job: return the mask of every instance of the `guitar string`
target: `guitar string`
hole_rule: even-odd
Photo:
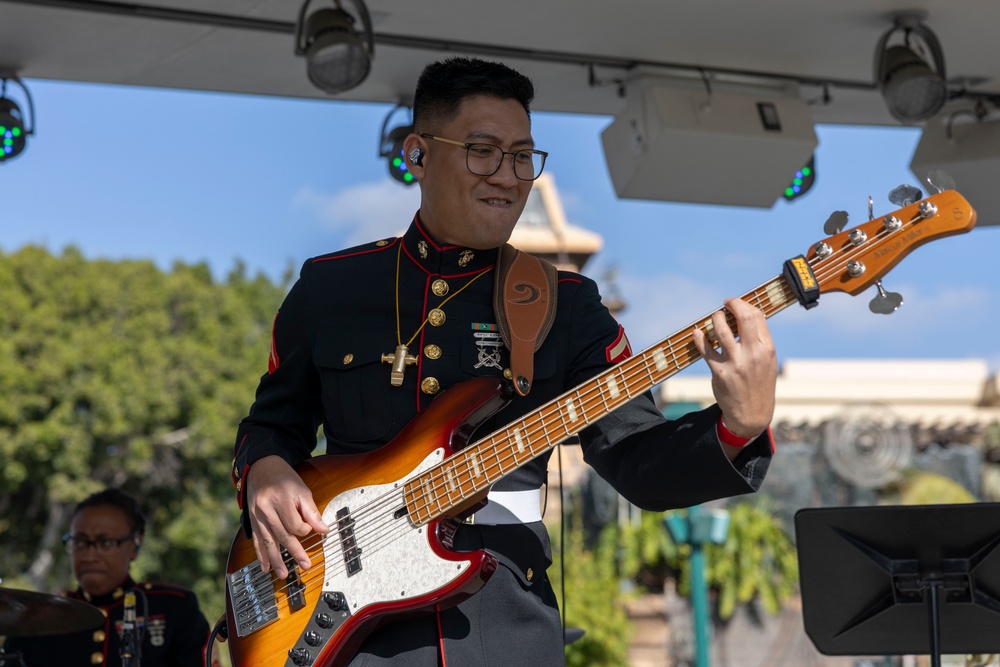
[[[852,252],[856,256],[860,253],[865,253],[869,252],[873,245],[877,247],[878,243],[874,243],[867,246],[868,247],[860,246],[855,246],[837,251],[842,254],[846,251],[848,255],[847,259],[848,261],[851,257]],[[444,483],[440,484],[436,483],[440,481],[445,478],[446,474],[444,475],[439,474],[435,477],[433,474],[430,479],[434,481],[432,491],[437,491],[445,485]],[[581,396],[581,402],[587,404],[592,397],[593,396],[586,396],[585,394]],[[523,462],[518,461],[516,455],[511,455],[508,459],[513,459],[517,465],[522,465]],[[631,380],[626,373],[621,373],[623,378],[627,383]],[[532,452],[531,458],[541,453],[544,453],[545,449],[543,449],[542,452]],[[359,541],[363,541],[364,537],[360,534],[355,536]],[[759,301],[760,297],[756,294],[754,294],[752,299]],[[688,358],[689,360],[697,357],[697,354],[691,355],[689,354]],[[886,232],[880,231],[876,238],[879,236],[885,236]],[[528,436],[533,436],[535,433],[531,431],[525,431],[530,435]],[[644,370],[638,369],[640,375],[644,374]],[[832,255],[826,259],[831,259],[834,257]],[[845,258],[840,258],[842,264]],[[453,463],[452,459],[449,459],[449,463]],[[499,470],[499,472],[502,472],[502,466]],[[824,260],[818,259],[819,263]],[[762,308],[762,310],[766,310],[766,308]],[[676,357],[676,353],[672,355]],[[759,287],[757,291],[761,290]],[[786,307],[784,304],[782,308]],[[599,396],[599,400],[602,400]],[[497,443],[491,443],[495,445]],[[823,274],[822,270],[820,273]],[[487,467],[492,467],[492,465]],[[368,537],[371,539],[371,536]],[[376,537],[377,540],[377,534]]]
[[[883,228],[876,235],[872,242],[866,245],[842,248],[836,252],[842,255],[846,254],[846,257],[836,257],[833,254],[825,259],[815,258],[817,264],[829,264],[829,260],[838,259],[840,264],[846,266],[847,262],[863,254],[868,253],[877,248],[885,240],[884,237],[896,232],[889,232]],[[436,492],[446,485],[447,481],[440,483],[444,476],[439,473],[436,477],[432,475],[428,480],[432,480],[431,491]],[[631,373],[632,377],[629,377],[629,373],[624,370],[618,371],[627,384],[633,379],[636,374],[641,375],[645,375],[647,371],[641,368],[632,369],[638,373]],[[816,277],[819,279],[830,277],[834,273],[841,270],[836,267],[833,272],[826,271],[821,265],[820,270]],[[700,355],[694,350],[687,353],[685,361],[697,360]],[[592,397],[586,393],[581,392],[578,398],[579,402],[586,404]],[[755,293],[752,299],[758,302],[758,307],[765,311],[769,309],[760,305],[761,296]],[[689,331],[685,331],[684,341],[684,348],[690,350],[689,341]],[[551,405],[547,405],[535,411],[535,414],[540,414]],[[791,304],[786,302],[774,311],[775,313]],[[646,361],[645,357],[645,353],[637,357],[641,363]],[[732,316],[727,313],[727,321],[729,321],[731,326],[734,322]],[[766,286],[770,283],[767,283],[757,288],[756,293]],[[676,352],[671,349],[671,356],[677,357]],[[621,366],[623,370],[627,366],[627,362],[623,362]],[[454,463],[453,457],[449,459],[449,463]],[[508,425],[504,430],[509,430],[511,425]],[[590,385],[599,384],[591,381]],[[528,432],[529,435],[534,435],[534,432]],[[905,224],[913,224],[914,220],[910,222]],[[484,459],[489,457],[479,456]],[[920,218],[915,220],[919,223]],[[902,226],[898,231],[902,231]],[[669,347],[673,347],[672,342]],[[601,400],[599,396],[597,400]]]
[[[852,248],[847,249],[847,253],[849,258],[853,250],[858,250],[858,252],[854,252],[855,257],[860,253],[868,252],[871,249],[872,245],[879,245],[876,243],[872,243],[868,247],[864,248],[857,247],[852,249]],[[760,296],[757,294],[763,286],[757,288],[752,295],[753,300],[760,301]],[[391,530],[391,525],[389,530],[387,534],[384,530],[380,537],[391,537],[393,532],[400,532]],[[785,307],[787,307],[791,303],[786,303],[778,307],[774,311],[775,313],[778,312]],[[366,547],[369,554],[369,556],[372,551],[376,551],[381,547],[377,546],[373,549],[370,546]],[[532,458],[543,452],[548,448],[544,448],[541,452],[532,452]],[[376,500],[369,504],[373,510],[376,504],[381,504]],[[404,522],[399,524],[401,530],[407,527],[409,525]],[[688,356],[689,359],[695,358],[699,355],[695,354],[691,354],[689,351]],[[512,457],[517,465],[521,465],[523,463],[517,461],[516,454]],[[643,371],[637,368],[632,369],[634,370],[638,370],[639,374],[642,375]],[[359,534],[358,540],[359,545],[363,540]],[[313,581],[316,577],[310,575],[309,579]],[[326,552],[327,550],[326,546],[324,546],[324,556],[326,556]],[[622,378],[626,378],[626,374],[622,374]],[[672,349],[671,351],[672,355],[676,356]],[[837,252],[843,253],[844,251],[843,249]],[[884,234],[880,233],[879,236],[884,236]],[[786,298],[790,292],[785,294]],[[335,546],[331,550],[335,551]],[[828,259],[832,259],[832,256],[827,258]],[[502,472],[502,466],[499,471]],[[817,261],[823,261],[822,259]],[[729,318],[727,315],[727,321]],[[730,327],[732,324],[730,321]],[[602,400],[599,396],[599,400]],[[495,445],[497,443],[491,443]],[[333,574],[336,576],[336,573]],[[785,287],[787,288],[787,284]],[[306,584],[307,586],[310,584]],[[767,283],[764,284],[767,285]],[[787,292],[787,289],[785,291]],[[633,375],[634,378],[634,372]],[[440,508],[440,502],[439,505]]]
[[[839,251],[842,255],[846,251],[848,255],[847,259],[849,260],[852,253],[856,256],[860,253],[864,253],[869,252],[873,244],[877,247],[878,243],[872,243],[868,247],[860,246],[854,246],[846,249],[842,249]],[[517,455],[512,455],[511,457],[507,457],[513,459],[517,465],[521,465],[523,463],[517,461]],[[631,378],[628,377],[628,374],[622,373],[622,377],[628,382]],[[431,479],[435,479],[435,482],[441,480],[442,476],[438,474],[436,480],[432,474]],[[583,403],[587,403],[592,397],[587,397],[582,400]],[[364,540],[363,536],[357,534],[356,538],[360,541]],[[539,453],[532,452],[532,457],[544,452],[544,448],[541,452],[537,452]],[[758,300],[759,302],[760,297],[756,294],[753,295],[754,300]],[[886,236],[885,232],[879,232],[878,236]],[[695,355],[689,355],[689,359],[697,357],[696,353]],[[432,489],[435,490],[440,489],[442,485],[435,485],[437,489]],[[639,369],[639,375],[643,374],[643,370]],[[534,432],[526,431],[530,435],[534,435]],[[842,264],[845,258],[840,258]],[[825,259],[829,259],[827,260],[834,258],[831,256]],[[824,262],[820,259],[817,259],[818,262]],[[375,500],[372,504],[374,509]],[[502,472],[502,468],[498,471]],[[783,304],[782,308],[786,307]],[[911,222],[907,224],[912,224],[912,222]],[[828,261],[823,263],[829,263]],[[377,534],[375,538],[377,540]],[[823,274],[822,270],[820,273]],[[603,399],[598,398],[602,401]],[[758,288],[758,292],[759,290],[761,288]],[[765,308],[761,310],[766,310]],[[673,356],[677,357],[675,354]],[[448,460],[451,462],[451,459]],[[370,537],[369,535],[369,539],[371,539]],[[493,466],[488,466],[491,467]]]
[[[871,242],[858,246],[853,245],[840,248],[826,258],[814,258],[810,264],[818,267],[817,275],[818,279],[825,279],[842,270],[848,261],[878,249],[890,236],[895,237],[905,228],[921,222],[924,218],[917,216],[907,222],[894,232],[881,228],[875,233]],[[438,491],[444,486],[438,483],[441,479],[440,473],[436,478],[432,475],[431,493]],[[690,351],[689,341],[685,340],[685,348],[689,349],[686,361],[695,360],[699,357],[696,351]],[[594,397],[581,390],[578,399],[581,403],[588,404]],[[624,370],[625,364],[622,364],[623,369],[615,369],[627,383],[633,378],[628,377],[629,373]],[[766,283],[758,289],[756,293],[752,297],[759,303],[762,297],[759,293],[761,289],[770,283]],[[786,302],[773,312],[777,312],[791,304]],[[728,315],[727,319],[731,326],[735,323],[732,317]],[[535,414],[541,414],[548,405],[537,410]],[[636,369],[641,376],[646,371],[641,368]],[[644,353],[640,358],[641,362],[646,362]],[[532,458],[539,453],[533,451],[531,456],[526,458]],[[783,287],[787,297],[787,282]],[[456,463],[453,456],[448,463]],[[831,270],[827,267],[831,264],[835,265]],[[671,349],[672,355],[676,358],[676,353]],[[602,396],[597,396],[598,401],[603,400]],[[482,460],[489,457],[479,456]],[[510,429],[510,424],[505,428]],[[524,431],[532,435],[530,431]],[[439,509],[441,503],[438,501]]]
[[[831,271],[826,271],[822,266],[816,274],[818,281],[824,279],[841,270],[840,265],[846,266],[847,262],[878,247],[885,240],[883,237],[890,235],[896,235],[906,227],[921,221],[924,219],[919,217],[904,224],[901,228],[895,232],[890,232],[883,228],[877,233],[875,238],[871,243],[858,246],[853,246],[846,248],[842,248],[826,258],[814,258],[810,265],[813,266],[813,261],[817,264],[828,264],[835,258],[837,253],[842,254],[846,253],[847,257],[839,257],[837,262],[831,262],[838,265]],[[359,530],[355,535],[356,543],[360,546],[364,541],[364,547],[361,552],[370,554],[379,550],[390,536],[394,541],[393,533],[406,531],[394,531],[391,522],[386,529],[383,525],[381,530],[370,531],[363,535]],[[648,375],[648,369],[639,368],[647,361],[645,352],[631,359],[638,359],[644,363],[632,364],[633,368],[628,372],[623,372],[628,362],[624,362],[615,369],[622,368],[620,374],[622,378],[627,384],[635,380],[637,376]],[[391,504],[390,500],[393,496],[386,494],[385,496],[375,499],[366,505],[359,507],[357,513],[352,513],[352,517],[364,518],[370,511],[378,509],[380,505]],[[762,307],[761,302],[761,295],[758,294],[762,288],[766,287],[773,279],[752,291],[751,298],[752,301],[758,301],[757,305],[763,310],[768,317],[778,312],[791,304],[787,301],[778,308],[771,303],[771,307],[776,309],[768,315],[766,304]],[[505,457],[506,461],[502,461],[499,457],[495,457],[500,464],[498,468],[498,472],[503,472],[503,464],[512,459],[517,467],[546,451],[551,447],[547,446],[538,452],[531,451],[531,456],[520,462],[516,454],[511,454]],[[431,475],[430,480],[433,480],[433,486],[432,491],[436,491],[442,488],[446,485],[445,472],[437,475]],[[581,394],[580,401],[585,405],[589,405],[591,400],[595,399],[593,389],[589,389]],[[698,355],[696,351],[692,354],[690,351],[689,341],[685,340],[685,347],[688,351],[685,357],[685,361],[697,360]],[[401,529],[409,529],[409,523],[396,520],[392,523],[398,523]],[[318,545],[324,542],[325,538],[317,535],[318,541],[313,543],[309,548],[313,548]],[[596,403],[602,402],[607,403],[607,401],[600,396],[600,389],[597,389]],[[538,432],[534,431],[524,430],[529,437],[529,442]],[[546,407],[553,407],[548,404],[532,413],[536,415],[540,415]],[[619,402],[623,403],[631,399],[630,391],[626,391],[627,398]],[[682,329],[682,338],[686,339],[690,333]],[[790,293],[786,285],[783,285],[786,299]],[[444,462],[436,466],[444,471],[446,467]],[[447,463],[453,463],[454,456],[447,459]],[[490,446],[495,447],[501,443],[491,442]],[[675,351],[671,349],[671,356],[677,358]],[[486,439],[491,439],[491,435],[478,444],[482,446]],[[400,492],[398,495],[400,500],[405,500]],[[336,526],[331,524],[331,530],[336,530]],[[727,322],[732,316],[727,313]],[[461,454],[468,451],[466,449],[456,454]],[[486,468],[492,468],[494,464],[489,464]],[[671,343],[668,347],[673,348],[675,344]],[[589,382],[588,384],[598,384],[600,383]],[[393,491],[403,491],[403,489],[397,489]],[[315,568],[310,568],[309,572],[315,570]],[[326,549],[326,545],[324,545],[324,556]],[[529,448],[533,450],[533,446],[529,445]],[[380,522],[375,521],[377,527]],[[480,461],[484,458],[480,456]],[[346,562],[344,566],[346,572]],[[428,473],[422,473],[423,476]],[[612,401],[615,403],[620,401]],[[440,508],[440,502],[438,504]]]

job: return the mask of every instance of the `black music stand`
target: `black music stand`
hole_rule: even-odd
[[[941,654],[990,653],[1000,652],[1000,529],[1000,502],[960,505],[889,506],[805,509],[796,513],[795,518],[804,624],[806,633],[820,652],[826,655],[883,655],[930,654],[934,667],[939,667]]]

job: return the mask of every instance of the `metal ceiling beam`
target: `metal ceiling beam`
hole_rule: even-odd
[[[508,46],[378,33],[374,33],[374,41],[380,45],[440,52],[473,53],[481,55],[590,67],[596,66],[627,70],[646,68],[685,71],[700,75],[711,74],[792,82],[804,85],[865,90],[876,90],[876,82],[827,78],[822,78],[739,69],[699,66],[690,64],[520,48]],[[217,27],[294,35],[296,28],[295,22],[282,21],[179,9],[134,3],[114,2],[106,0],[0,0],[6,3],[48,7],[139,18],[164,20]]]

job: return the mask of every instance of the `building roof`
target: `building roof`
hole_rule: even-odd
[[[986,360],[973,359],[895,360],[828,359],[790,359],[782,365],[777,382],[774,424],[809,425],[814,426],[840,416],[847,410],[865,406],[878,407],[883,414],[893,416],[897,421],[929,428],[939,427],[984,425],[1000,421],[1000,388],[997,374],[991,374]],[[673,377],[661,385],[659,396],[663,403],[691,402],[706,405],[714,402],[710,376]]]

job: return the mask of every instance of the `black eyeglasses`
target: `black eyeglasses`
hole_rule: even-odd
[[[514,174],[519,180],[532,181],[538,178],[542,172],[548,153],[543,151],[531,149],[523,149],[509,152],[496,145],[484,143],[470,143],[451,140],[428,134],[421,134],[422,137],[454,145],[465,147],[467,152],[466,164],[470,172],[479,176],[490,176],[496,173],[501,167],[504,156],[510,155]]]
[[[78,535],[67,534],[62,537],[62,541],[68,553],[81,552],[85,551],[89,547],[93,547],[99,554],[108,554],[126,542],[134,539],[136,534],[132,533],[120,539],[103,537],[92,540],[86,538]]]

